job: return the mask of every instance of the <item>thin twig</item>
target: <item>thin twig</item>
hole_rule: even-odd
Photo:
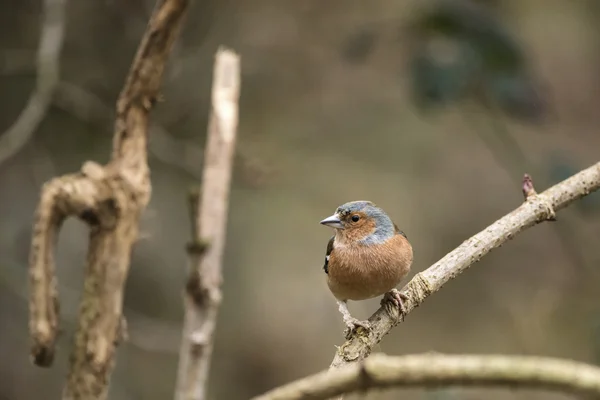
[[[391,357],[380,354],[376,354],[363,362],[346,366],[340,369],[323,371],[314,375],[292,382],[256,397],[251,400],[323,400],[339,395],[393,387],[401,388],[453,386],[478,386],[511,388],[518,387],[562,392],[579,395],[590,395],[594,398],[600,398],[600,368],[589,364],[552,358],[525,356],[483,355],[456,355],[426,354]]]
[[[240,87],[240,63],[239,56],[230,50],[221,49],[216,53],[212,92],[212,110],[210,118],[204,161],[204,167],[201,193],[192,194],[192,219],[193,229],[192,242],[188,249],[190,256],[190,275],[187,283],[185,297],[185,316],[175,399],[180,400],[202,400],[206,398],[206,389],[213,344],[213,338],[218,310],[221,300],[222,262],[224,249],[230,186],[235,148],[238,119],[238,103]]]
[[[111,161],[105,166],[89,161],[84,164],[80,172],[56,178],[44,184],[36,214],[30,257],[30,329],[33,340],[32,357],[36,365],[47,366],[52,364],[58,325],[58,303],[53,256],[56,239],[63,221],[70,216],[77,216],[90,226],[90,235],[84,288],[79,313],[78,325],[63,399],[103,400],[107,396],[109,380],[114,364],[114,354],[118,343],[126,337],[125,325],[122,313],[123,291],[128,272],[133,246],[138,237],[139,219],[150,199],[151,189],[147,159],[148,114],[156,100],[169,52],[179,32],[189,0],[159,0],[141,43],[118,101]]]
[[[0,136],[0,164],[19,152],[29,140],[43,119],[52,101],[53,92],[59,80],[60,55],[64,37],[65,26],[66,0],[44,0],[43,20],[40,32],[40,37],[37,54],[36,79],[36,86],[27,103],[17,119],[9,129]]]
[[[402,290],[410,298],[404,303],[408,314],[434,292],[438,291],[446,283],[468,269],[472,265],[492,250],[500,246],[522,231],[541,222],[554,219],[555,212],[600,188],[600,162],[580,172],[539,194],[530,193],[522,205],[463,243],[432,266],[414,277]],[[372,349],[397,323],[396,316],[391,317],[382,306],[369,319],[373,328],[370,332],[358,331],[337,350],[330,368],[337,368],[349,363],[356,362],[368,357]]]

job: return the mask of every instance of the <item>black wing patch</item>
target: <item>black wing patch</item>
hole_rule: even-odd
[[[330,255],[333,250],[334,246],[334,240],[335,236],[336,235],[332,236],[327,245],[326,254],[323,269],[326,274],[328,274],[328,267],[329,259]]]
[[[407,235],[402,231],[398,228],[398,227],[394,222],[394,226],[396,234],[399,234],[403,236],[407,239]]]

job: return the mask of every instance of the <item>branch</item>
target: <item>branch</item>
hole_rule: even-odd
[[[0,164],[18,152],[28,141],[38,127],[52,102],[52,96],[59,79],[59,70],[60,54],[64,38],[66,6],[66,0],[44,0],[44,17],[40,31],[40,36],[37,54],[36,81],[36,86],[27,103],[17,119],[7,131],[0,136]]]
[[[500,246],[522,231],[546,220],[553,220],[557,211],[600,188],[600,162],[557,184],[540,194],[535,193],[532,183],[525,178],[524,186],[525,202],[519,207],[467,240],[428,269],[417,274],[402,290],[410,298],[404,303],[408,314],[428,297],[440,289],[445,283],[459,275],[492,250]],[[359,361],[369,356],[372,349],[398,322],[397,315],[390,316],[382,306],[369,319],[373,328],[370,332],[358,331],[337,350],[330,368],[337,368],[349,363]]]
[[[452,355],[428,354],[391,357],[380,354],[376,354],[360,363],[352,364],[336,370],[326,370],[311,376],[295,381],[256,397],[251,400],[313,400],[328,399],[335,396],[379,388],[403,387],[434,387],[456,385],[461,386],[518,387],[557,391],[580,395],[591,395],[595,398],[600,397],[600,368],[583,363],[560,359],[528,356],[476,355]]]
[[[192,242],[188,249],[190,257],[190,273],[186,287],[185,304],[185,316],[178,372],[178,378],[175,399],[180,400],[201,400],[206,398],[206,384],[209,371],[213,339],[219,305],[221,301],[222,261],[225,243],[230,184],[233,166],[238,118],[238,104],[240,85],[240,57],[232,51],[221,49],[216,53],[212,92],[212,110],[210,118],[205,156],[202,186],[202,193],[192,194]]]
[[[35,218],[30,257],[30,330],[33,341],[32,356],[34,363],[40,366],[50,366],[53,360],[55,342],[58,329],[58,304],[53,255],[56,241],[62,222],[70,216],[77,216],[90,226],[90,235],[83,295],[80,305],[78,327],[63,399],[101,400],[106,398],[117,345],[125,336],[125,327],[122,315],[123,290],[129,267],[132,249],[137,237],[140,217],[150,198],[151,189],[147,159],[147,140],[148,114],[156,99],[169,51],[179,32],[188,4],[188,0],[159,0],[141,43],[118,101],[111,160],[105,167],[89,161],[84,164],[80,172],[55,178],[44,185]]]

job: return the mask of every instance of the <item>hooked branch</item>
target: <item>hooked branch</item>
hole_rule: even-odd
[[[46,367],[52,364],[58,328],[58,316],[59,310],[53,257],[55,244],[62,222],[70,216],[76,216],[89,225],[90,231],[84,287],[79,313],[78,327],[63,399],[101,400],[106,398],[117,345],[126,335],[122,309],[124,285],[127,277],[133,247],[137,237],[140,217],[150,199],[151,189],[147,159],[148,116],[159,94],[159,89],[169,52],[180,31],[182,21],[189,4],[189,0],[159,0],[139,47],[123,89],[118,99],[111,160],[104,166],[88,160],[79,172],[52,179],[43,186],[35,217],[30,257],[30,331],[33,342],[31,354],[35,364]]]

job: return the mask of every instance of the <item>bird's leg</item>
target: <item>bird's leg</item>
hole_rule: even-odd
[[[396,318],[397,322],[403,319],[406,312],[406,308],[403,301],[408,299],[407,295],[394,288],[390,291],[385,294],[381,301],[381,305],[386,307],[386,310],[392,318]]]
[[[367,330],[370,330],[371,328],[370,322],[368,320],[362,321],[352,317],[348,309],[346,301],[338,301],[339,311],[343,316],[343,320],[347,328],[345,331],[345,337],[349,339],[352,333],[358,326],[362,327]]]

